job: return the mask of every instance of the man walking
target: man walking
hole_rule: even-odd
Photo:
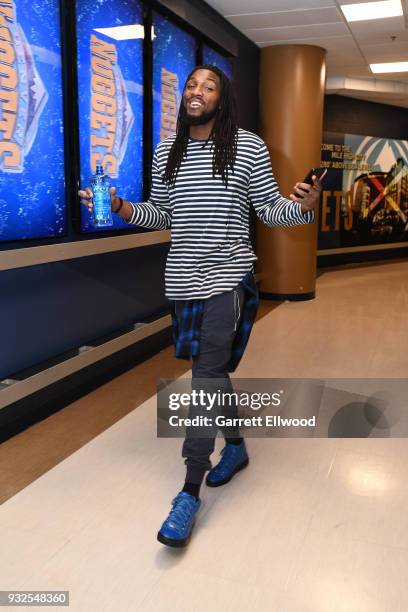
[[[168,137],[157,145],[153,158],[151,195],[147,202],[133,204],[116,195],[115,188],[111,188],[111,209],[129,223],[152,229],[171,229],[171,246],[166,265],[166,296],[171,300],[176,357],[192,358],[192,387],[199,387],[200,380],[214,381],[214,389],[231,390],[231,385],[228,373],[234,371],[244,351],[257,311],[258,295],[253,275],[253,264],[256,259],[249,240],[249,216],[251,203],[261,221],[270,226],[294,226],[313,222],[313,208],[319,203],[321,183],[315,176],[313,186],[297,182],[289,200],[281,196],[272,172],[269,154],[265,143],[256,135],[238,127],[231,83],[223,72],[214,66],[205,65],[195,68],[186,80],[179,112],[176,135]],[[200,504],[199,491],[206,472],[206,485],[214,487],[224,485],[240,470],[247,466],[249,460],[244,440],[237,430],[223,432],[226,442],[220,461],[213,469],[209,458],[214,449],[216,431],[205,437],[197,437],[188,427],[182,451],[187,470],[184,486],[173,500],[171,510],[158,533],[159,541],[170,546],[183,546],[188,542]],[[84,204],[91,210],[91,190],[87,188],[78,192]]]

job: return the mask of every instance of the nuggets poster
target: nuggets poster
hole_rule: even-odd
[[[322,250],[333,248],[371,246],[404,242],[408,241],[408,141],[350,134],[324,133],[321,157],[321,167],[328,168],[328,173],[324,180],[319,219],[319,235],[318,248]]]
[[[76,10],[77,20],[79,130],[81,185],[88,185],[97,164],[102,164],[106,173],[119,194],[131,201],[142,200],[143,151],[143,17],[141,4],[135,0],[77,0]],[[87,210],[81,207],[81,229],[85,232],[104,231],[104,229],[94,227]],[[115,228],[124,228],[128,225],[117,215],[113,215]]]
[[[65,187],[62,79],[59,0],[0,0],[0,241],[8,241],[59,236],[65,234]]]
[[[232,81],[233,75],[233,59],[224,56],[217,52],[207,45],[203,43],[203,64],[207,64],[214,65],[223,70],[227,77]]]
[[[152,37],[153,51],[153,146],[168,136],[175,133],[179,106],[185,82],[189,73],[196,64],[196,43],[194,37],[179,28],[157,13],[153,14],[153,33]]]

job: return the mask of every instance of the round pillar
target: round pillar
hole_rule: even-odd
[[[301,182],[311,168],[320,165],[325,81],[325,60],[326,50],[320,47],[307,45],[276,45],[261,49],[260,90],[260,135],[268,146],[271,157],[273,171],[282,195],[288,198],[296,182]],[[257,269],[261,279],[260,288],[261,296],[266,298],[299,300],[314,298],[315,292],[317,245],[317,223],[318,211],[316,210],[314,223],[293,228],[269,228],[257,220],[256,239],[258,260]]]

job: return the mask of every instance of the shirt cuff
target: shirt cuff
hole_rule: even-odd
[[[302,208],[301,203],[297,202],[296,203],[298,206],[298,214],[299,218],[301,218],[304,224],[306,224],[313,223],[314,219],[314,211],[315,210],[311,209],[305,212],[302,211]]]
[[[138,222],[138,218],[137,220],[138,214],[135,203],[129,202],[133,210],[130,220],[127,222],[130,224],[135,224],[135,226]]]

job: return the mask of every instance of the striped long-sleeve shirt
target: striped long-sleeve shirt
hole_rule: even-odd
[[[152,229],[171,229],[171,245],[167,259],[165,275],[166,296],[171,299],[205,299],[219,293],[233,289],[253,266],[256,257],[251,246],[249,234],[249,216],[251,203],[260,220],[270,226],[294,226],[313,222],[313,211],[303,214],[299,203],[287,199],[281,196],[273,174],[268,150],[263,140],[252,133],[239,128],[237,154],[233,173],[229,173],[227,188],[219,175],[213,176],[213,143],[189,139],[186,158],[182,161],[174,186],[167,186],[162,179],[170,149],[175,137],[170,136],[158,144],[153,157],[151,195],[147,202],[132,204],[133,213],[129,223]]]

